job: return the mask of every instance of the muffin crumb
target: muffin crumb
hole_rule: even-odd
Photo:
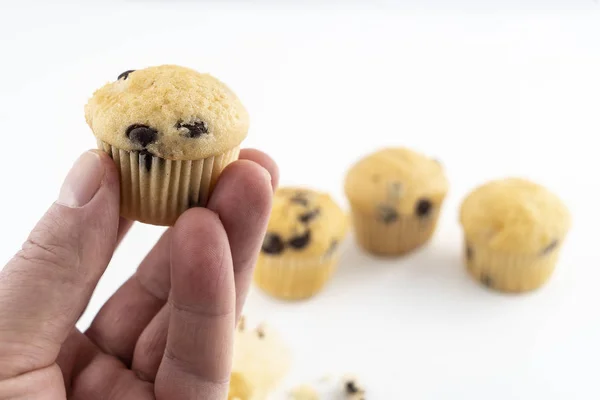
[[[261,338],[261,339],[265,337],[265,334],[266,324],[262,323],[256,327],[256,332],[259,338]]]
[[[241,333],[242,332],[245,330],[246,324],[246,320],[245,316],[241,315],[238,324],[238,329]]]
[[[301,385],[292,390],[290,394],[290,400],[319,400],[320,397],[315,389],[309,385]]]

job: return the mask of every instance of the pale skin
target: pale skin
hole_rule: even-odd
[[[65,399],[104,400],[188,400],[192,399],[217,400],[227,399],[233,336],[250,284],[253,268],[268,222],[273,192],[278,180],[278,170],[274,161],[261,151],[246,149],[241,152],[240,160],[225,168],[206,207],[187,210],[172,228],[167,229],[130,278],[109,298],[86,331],[82,332],[75,327],[112,255],[132,223],[119,217],[119,182],[115,165],[107,155],[96,151],[87,152],[78,161],[66,178],[57,200],[34,228],[23,246],[0,272],[0,399],[45,400]]]

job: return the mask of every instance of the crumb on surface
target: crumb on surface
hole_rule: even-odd
[[[319,400],[320,398],[316,390],[309,385],[300,385],[291,391],[290,396],[290,400]]]
[[[259,338],[264,338],[265,336],[265,332],[266,326],[263,322],[256,327],[256,332]]]
[[[246,324],[246,319],[244,315],[241,315],[238,324],[238,330],[241,332],[245,330]]]
[[[365,400],[365,390],[361,383],[356,379],[358,378],[348,375],[343,378],[342,383],[342,389],[345,395],[347,400]]]

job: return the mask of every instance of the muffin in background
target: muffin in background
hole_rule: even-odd
[[[521,178],[508,178],[489,182],[475,189],[463,201],[460,212],[460,221],[464,231],[465,244],[464,249],[464,258],[467,269],[473,278],[490,288],[498,291],[520,293],[534,290],[545,284],[551,276],[558,260],[560,251],[571,224],[570,214],[563,202],[555,195],[540,185]]]
[[[297,300],[308,298],[320,291],[335,271],[340,255],[340,248],[348,229],[348,220],[346,215],[328,194],[300,187],[284,187],[277,190],[274,196],[272,212],[262,247],[255,270],[254,279],[257,286],[269,294],[280,299]]]
[[[248,114],[235,94],[219,80],[207,74],[202,74],[187,68],[171,65],[165,65],[134,71],[127,71],[118,76],[116,81],[109,83],[96,91],[85,107],[86,120],[97,139],[99,148],[109,154],[114,160],[120,174],[121,186],[121,215],[126,218],[156,225],[172,225],[187,208],[198,206],[204,206],[220,174],[227,165],[238,158],[240,144],[247,134],[249,123]]]
[[[366,251],[376,255],[387,256],[400,256],[423,246],[432,236],[435,230],[441,209],[448,190],[448,183],[441,165],[438,161],[406,148],[386,148],[370,154],[356,163],[347,174],[345,182],[345,192],[351,207],[352,219],[357,242]]]

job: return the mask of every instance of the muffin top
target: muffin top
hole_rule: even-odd
[[[406,216],[413,215],[422,218],[432,215],[435,210],[440,208],[448,190],[448,183],[442,167],[439,162],[426,156],[406,148],[386,148],[373,153],[360,160],[349,170],[345,182],[345,192],[353,208],[367,215],[372,215],[386,223],[392,222],[401,215]]]
[[[271,216],[261,251],[262,256],[272,256],[291,255],[308,258],[332,255],[345,237],[348,227],[348,221],[347,216],[328,194],[305,188],[295,187],[285,187],[277,190],[274,196]]]
[[[230,384],[230,393],[235,394],[242,400],[253,400],[263,399],[286,375],[291,365],[291,351],[278,333],[265,324],[261,324],[251,329],[245,325],[243,316],[235,335],[233,355],[232,378]]]
[[[121,74],[116,81],[107,84],[96,91],[85,107],[86,120],[97,138],[111,145],[126,151],[136,151],[145,150],[156,156],[167,159],[184,160],[200,159],[220,154],[240,144],[247,134],[249,123],[249,118],[247,112],[235,94],[224,84],[210,75],[200,73],[188,68],[172,65],[164,65],[133,71],[127,71]]]
[[[547,254],[557,247],[566,235],[571,223],[570,215],[566,207],[558,197],[543,187],[527,180],[518,178],[509,178],[489,182],[477,188],[469,194],[463,202],[460,212],[460,221],[464,229],[467,240],[474,246],[484,246],[492,250],[530,254]]]

